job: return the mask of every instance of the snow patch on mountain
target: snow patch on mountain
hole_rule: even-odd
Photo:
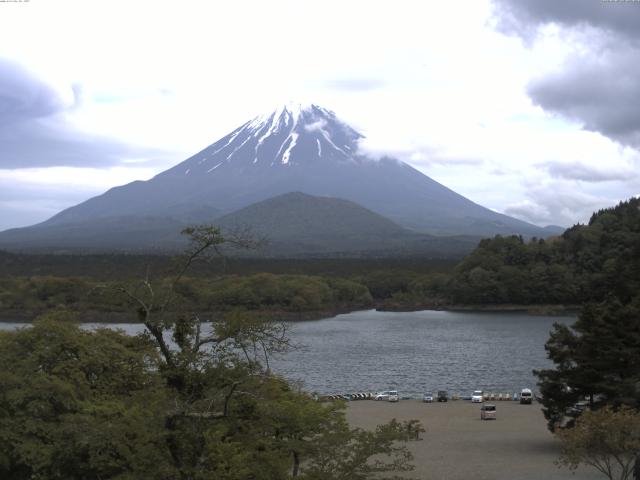
[[[282,160],[282,164],[287,164],[289,161],[290,155],[292,150],[295,146],[299,135],[297,133],[293,132],[291,134],[291,141],[290,145],[283,155]]]
[[[353,160],[358,149],[358,142],[363,136],[338,119],[333,112],[313,104],[290,103],[280,106],[272,111],[255,117],[197,155],[197,160],[188,160],[185,166],[191,176],[199,173],[212,173],[225,163],[237,168],[257,168],[261,166],[275,167],[279,165],[291,167],[304,164],[311,161],[327,162]]]
[[[217,164],[208,170],[207,169],[207,173],[209,173],[216,169],[217,168],[221,165],[222,165],[222,162],[221,162]]]

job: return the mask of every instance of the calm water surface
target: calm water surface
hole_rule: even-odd
[[[514,392],[526,387],[535,388],[535,380],[531,370],[551,366],[545,355],[544,345],[554,322],[570,324],[576,320],[572,317],[550,317],[511,313],[448,312],[440,311],[402,312],[379,312],[371,310],[351,313],[319,321],[293,323],[291,337],[306,347],[274,362],[273,368],[291,379],[301,379],[308,390],[323,393],[345,393],[357,391],[377,391],[391,388],[398,389],[402,394],[419,395],[424,392],[445,389],[451,392],[469,396],[475,388],[498,392]]]
[[[397,389],[402,394],[417,396],[426,391],[444,390],[468,396],[474,388],[498,392],[513,392],[525,387],[535,388],[535,378],[530,371],[551,366],[545,355],[544,345],[554,322],[570,324],[576,319],[572,317],[551,317],[512,313],[422,311],[418,312],[379,312],[372,310],[351,313],[321,320],[290,323],[290,337],[301,348],[271,361],[272,369],[293,380],[301,380],[306,389],[324,394]],[[133,334],[143,330],[140,324],[106,324]],[[15,329],[24,324],[12,323],[0,323],[0,329]],[[98,324],[84,324],[89,329]]]

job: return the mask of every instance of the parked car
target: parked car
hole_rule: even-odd
[[[374,400],[379,401],[388,401],[389,395],[389,391],[383,391],[376,393],[374,397]]]
[[[428,403],[432,403],[434,399],[433,394],[430,392],[426,392],[428,393],[424,393],[423,398],[423,402]]]
[[[531,390],[527,388],[523,388],[521,392],[520,397],[520,404],[532,404],[533,394]]]
[[[394,391],[384,391],[380,392],[375,395],[374,400],[379,401],[386,401],[395,402],[399,401],[399,395],[397,391],[393,390]]]
[[[588,408],[588,402],[582,401],[576,403],[572,406],[567,409],[565,413],[566,413],[566,415],[571,417],[576,418],[581,415],[584,411],[584,410]]]
[[[485,404],[481,406],[480,412],[480,416],[481,420],[496,419],[496,406],[492,404]]]
[[[471,398],[471,402],[474,403],[482,403],[484,398],[483,396],[484,394],[482,390],[475,390],[472,394]]]
[[[440,402],[447,402],[448,400],[448,395],[447,391],[442,390],[437,392],[437,401]]]

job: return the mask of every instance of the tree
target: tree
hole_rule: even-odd
[[[170,280],[154,280],[149,274],[135,287],[120,285],[115,289],[131,301],[148,332],[134,338],[110,330],[84,331],[73,323],[60,318],[37,322],[33,328],[0,335],[0,361],[15,368],[0,373],[0,475],[8,479],[99,479],[280,480],[285,478],[318,479],[365,478],[367,474],[409,470],[411,456],[403,442],[409,439],[409,430],[420,431],[420,425],[392,422],[370,433],[347,427],[343,403],[321,404],[305,393],[293,390],[286,381],[269,370],[269,356],[291,348],[284,326],[256,314],[238,310],[206,323],[198,313],[167,308],[176,299],[176,288],[192,264],[212,252],[216,255],[227,242],[242,246],[250,244],[241,239],[225,239],[216,227],[197,227],[186,231],[192,243]]]
[[[394,462],[383,464],[380,459],[373,461],[379,472],[408,469],[410,456],[403,445],[391,445],[394,441],[405,440],[406,436],[393,435],[389,427],[368,436],[347,427],[343,409],[319,404],[306,394],[294,392],[284,380],[272,374],[269,368],[269,356],[276,352],[284,352],[290,348],[285,326],[258,315],[236,311],[212,322],[210,331],[205,333],[200,316],[194,313],[173,318],[167,314],[167,307],[182,276],[193,263],[210,253],[219,254],[221,246],[227,243],[245,248],[252,245],[248,237],[226,239],[217,228],[197,227],[183,232],[190,236],[191,245],[181,266],[161,297],[148,278],[143,281],[142,295],[123,289],[124,293],[138,304],[139,315],[157,346],[161,357],[161,372],[166,379],[175,406],[164,422],[168,431],[168,448],[182,478],[212,478],[233,480],[242,478],[285,479],[287,470],[292,477],[305,477],[303,470],[331,445],[326,439],[340,433],[349,448],[361,449],[360,462],[367,463],[372,455],[389,454],[394,456]],[[174,347],[167,340],[167,333],[172,336]]]
[[[634,473],[634,466],[640,447],[640,415],[636,410],[626,407],[615,410],[609,406],[596,411],[587,411],[577,419],[573,428],[564,430],[558,433],[562,446],[562,454],[558,463],[575,470],[581,463],[595,468],[611,480],[626,480],[631,478]]]
[[[604,302],[585,306],[579,318],[572,327],[556,324],[545,346],[549,357],[555,364],[555,368],[537,371],[545,415],[551,432],[567,423],[566,411],[580,400],[588,399],[590,408],[595,409],[605,405],[626,405],[640,409],[640,299],[640,295],[625,305],[613,296]]]
[[[419,433],[425,431],[417,421],[398,422],[394,420],[384,425],[380,425],[372,432],[359,429],[350,430],[343,417],[339,417],[336,423],[322,435],[314,445],[315,450],[304,470],[303,479],[308,480],[366,480],[371,478],[386,479],[400,479],[397,475],[389,477],[384,474],[395,472],[410,471],[414,467],[409,463],[413,456],[400,442],[417,439]]]
[[[143,339],[106,329],[90,332],[82,330],[65,315],[58,313],[36,320],[32,328],[0,333],[0,364],[7,366],[0,371],[0,477],[9,480],[36,479],[80,479],[93,478],[128,479],[147,478],[170,479],[177,478],[177,473],[170,461],[164,438],[163,413],[167,405],[162,381],[151,369],[157,358],[154,346]]]
[[[549,357],[555,364],[555,368],[537,371],[544,409],[549,429],[558,433],[573,450],[569,449],[563,458],[566,465],[582,461],[589,462],[612,478],[611,462],[615,461],[621,471],[622,478],[629,478],[631,465],[635,461],[635,476],[640,478],[640,462],[637,456],[638,448],[621,460],[620,445],[614,442],[630,439],[624,430],[618,430],[618,436],[606,436],[601,426],[611,421],[611,428],[622,428],[617,419],[640,409],[640,297],[637,290],[640,285],[640,199],[632,199],[612,209],[601,211],[593,215],[588,226],[576,226],[566,231],[560,246],[561,257],[579,273],[581,296],[591,300],[584,307],[579,319],[570,327],[556,324],[545,347]],[[588,398],[589,410],[576,419],[566,414],[573,412],[579,414],[573,407],[575,403]],[[611,409],[621,408],[619,417]]]

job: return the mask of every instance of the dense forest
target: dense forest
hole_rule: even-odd
[[[554,367],[533,371],[537,376],[543,410],[549,430],[556,433],[561,442],[563,454],[559,462],[572,468],[582,463],[595,468],[609,478],[640,478],[640,462],[637,424],[640,420],[640,365],[638,361],[640,349],[640,201],[636,198],[593,214],[588,226],[577,226],[567,231],[559,241],[542,250],[541,260],[533,260],[535,249],[514,247],[510,251],[520,253],[509,258],[522,262],[523,282],[530,282],[549,268],[544,261],[547,255],[555,257],[565,276],[573,279],[575,291],[562,294],[574,295],[581,304],[581,313],[572,325],[556,323],[545,345],[548,357]],[[528,294],[531,288],[523,287],[512,291]],[[495,275],[499,274],[500,269],[491,271]]]
[[[587,301],[602,300],[604,295],[614,294],[620,298],[627,298],[640,287],[637,274],[640,267],[640,199],[634,198],[617,206],[594,213],[587,225],[577,225],[565,231],[562,236],[548,239],[536,239],[526,242],[520,237],[498,237],[481,241],[478,247],[455,268],[447,284],[447,292],[455,303],[499,304],[508,302],[526,304],[548,303],[581,304]]]
[[[639,288],[636,273],[640,267],[640,215],[638,199],[633,199],[594,214],[587,225],[575,225],[560,236],[543,239],[499,236],[481,241],[476,249],[456,265],[450,261],[429,259],[313,259],[302,260],[228,258],[195,264],[176,293],[175,309],[187,308],[209,312],[239,308],[291,315],[285,318],[300,318],[362,308],[398,309],[556,305],[576,306],[590,300],[602,299],[606,291],[623,298]],[[76,256],[27,256],[0,254],[0,311],[6,319],[17,315],[31,318],[56,306],[82,312],[117,314],[131,313],[131,304],[116,292],[123,286],[133,288],[148,276],[169,279],[177,260],[166,257],[110,255]]]
[[[184,310],[221,313],[237,308],[277,313],[331,312],[346,308],[366,308],[372,306],[372,298],[365,286],[347,279],[299,275],[278,275],[262,273],[245,276],[232,275],[209,278],[195,277],[183,278],[176,290],[172,308],[178,311]],[[117,321],[121,313],[131,322],[132,300],[121,294],[123,288],[135,290],[141,287],[143,280],[117,281],[103,282],[85,278],[75,277],[32,276],[0,279],[0,307],[7,317],[13,314],[17,318],[31,317],[51,309],[63,309],[82,313],[85,319],[99,320],[103,318]],[[159,283],[170,281],[166,278]]]

